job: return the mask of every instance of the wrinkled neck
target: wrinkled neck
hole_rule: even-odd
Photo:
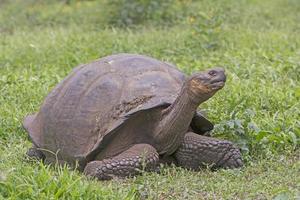
[[[162,112],[162,119],[159,123],[157,134],[155,137],[157,142],[159,143],[158,148],[159,146],[158,152],[161,154],[166,154],[170,155],[170,154],[174,153],[181,143],[185,134],[188,130],[192,119],[200,103],[199,100],[195,100],[195,98],[192,98],[188,91],[187,85],[184,85],[180,93],[174,103]]]

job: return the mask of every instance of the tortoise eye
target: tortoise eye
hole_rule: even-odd
[[[216,76],[217,75],[217,71],[215,70],[211,70],[207,73],[212,76]]]

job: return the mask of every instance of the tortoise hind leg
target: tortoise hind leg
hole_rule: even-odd
[[[159,160],[159,156],[155,148],[150,145],[146,144],[137,144],[120,154],[110,159],[106,159],[99,161],[92,161],[87,164],[84,170],[84,174],[89,176],[94,177],[100,180],[107,180],[111,179],[115,177],[125,177],[132,176],[140,174],[141,170],[145,170],[149,171],[154,170]]]
[[[175,157],[179,166],[185,167],[185,168],[197,170],[200,167],[206,165],[212,165],[213,168],[235,168],[242,167],[243,163],[242,161],[240,152],[231,142],[214,138],[203,136],[190,132],[185,135],[183,142],[179,148],[175,153]]]
[[[36,146],[32,146],[34,147],[29,148],[26,153],[27,156],[34,159],[43,161],[45,160],[45,156],[41,150],[39,150]]]

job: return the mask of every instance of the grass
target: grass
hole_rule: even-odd
[[[300,198],[299,171],[300,117],[300,33],[300,6],[297,0],[233,1],[229,0],[215,1],[186,1],[190,7],[189,11],[167,26],[155,23],[149,19],[135,26],[122,28],[110,24],[110,16],[107,1],[72,1],[68,4],[61,1],[23,1],[0,1],[0,149],[0,198],[7,199],[176,199],[283,199]],[[214,136],[233,140],[242,148],[246,166],[240,170],[230,170],[190,172],[179,168],[164,169],[161,174],[146,174],[132,179],[101,182],[88,180],[77,172],[64,167],[51,167],[27,161],[23,156],[30,144],[26,133],[21,126],[22,119],[27,114],[37,111],[44,98],[54,86],[68,74],[72,68],[81,63],[86,63],[103,56],[120,52],[129,52],[149,55],[175,64],[187,74],[217,65],[225,66],[228,76],[227,86],[213,98],[201,106],[216,125]]]

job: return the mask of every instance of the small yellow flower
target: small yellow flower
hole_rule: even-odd
[[[189,22],[192,23],[195,21],[195,17],[194,16],[190,16],[189,18]]]

